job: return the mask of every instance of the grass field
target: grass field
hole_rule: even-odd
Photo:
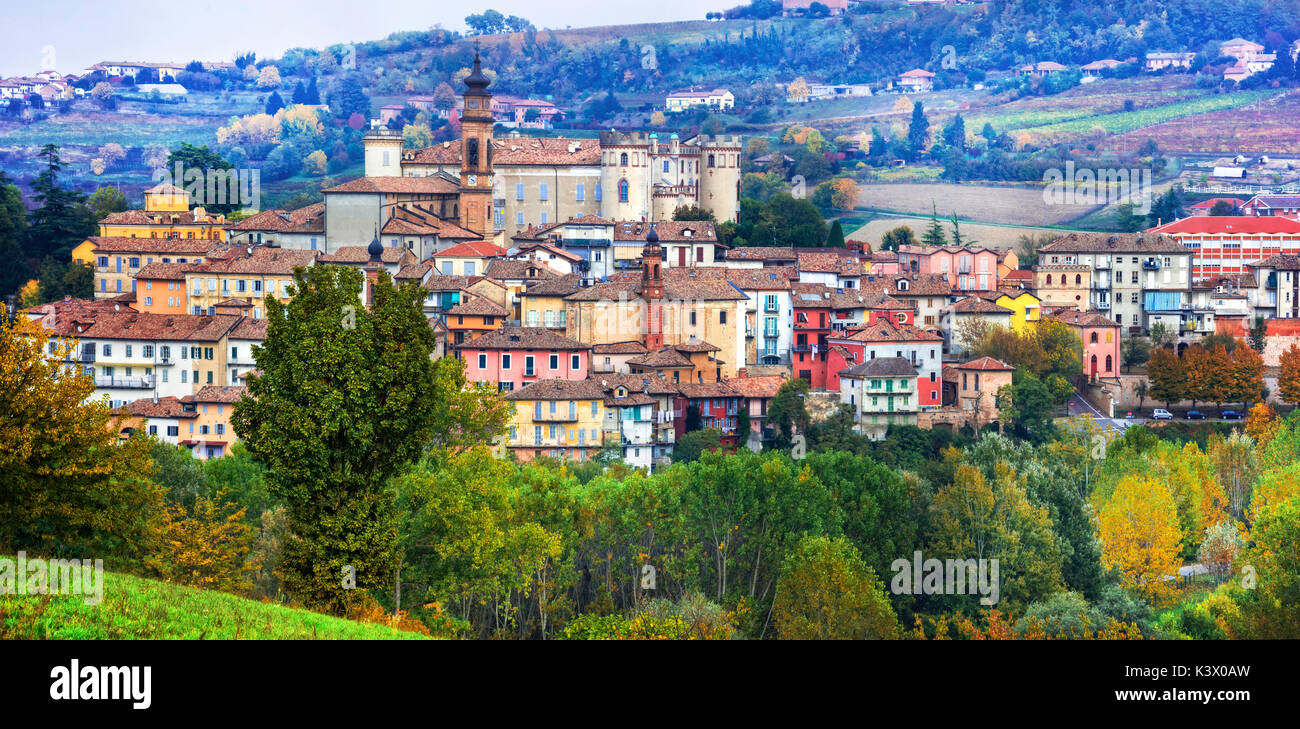
[[[1049,226],[1058,225],[1093,211],[1093,206],[1045,204],[1042,190],[1036,187],[1023,187],[965,184],[948,184],[901,183],[897,184],[860,184],[859,206],[886,213],[907,213],[929,216],[934,205],[941,217],[956,213],[960,219],[1030,226]]]
[[[1175,119],[1239,108],[1275,95],[1277,91],[1267,90],[1255,90],[1193,98],[1148,108],[1091,115],[1061,122],[1023,128],[1018,131],[1029,135],[1039,144],[1070,140],[1093,133],[1099,129],[1108,134],[1121,134],[1157,125]]]
[[[1070,231],[1064,229],[1007,225],[993,225],[973,222],[961,221],[960,228],[963,238],[986,247],[1001,249],[1015,248],[1021,235],[1044,235],[1060,236]],[[869,221],[855,230],[849,226],[845,226],[847,239],[866,241],[876,247],[884,233],[899,226],[909,226],[919,240],[929,222],[927,217],[912,217],[882,216]],[[942,221],[946,235],[951,235],[950,222]]]
[[[210,592],[117,573],[104,573],[103,600],[97,605],[87,605],[83,596],[52,596],[0,595],[0,639],[420,639],[425,636],[380,625],[361,623],[216,592]]]

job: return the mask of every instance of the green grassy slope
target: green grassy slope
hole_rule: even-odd
[[[379,625],[358,623],[313,612],[245,599],[232,595],[189,588],[123,574],[105,572],[103,599],[98,605],[86,605],[83,596],[50,596],[0,595],[0,639],[420,639],[424,636]]]

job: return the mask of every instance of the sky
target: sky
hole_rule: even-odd
[[[463,3],[444,0],[183,0],[162,3],[157,0],[3,0],[0,9],[0,76],[30,75],[49,67],[62,73],[76,73],[93,63],[105,60],[185,63],[191,60],[230,61],[241,51],[255,51],[259,58],[279,56],[287,49],[380,39],[395,31],[426,29],[436,25],[453,30],[466,30],[464,17],[490,8],[529,19],[538,29],[701,19],[707,11],[739,5],[744,0],[657,0],[652,3],[623,0],[472,0]]]

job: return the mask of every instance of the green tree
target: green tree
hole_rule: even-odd
[[[908,143],[909,161],[915,161],[924,154],[929,137],[929,122],[924,111],[924,104],[918,101],[913,104],[911,120],[908,131]]]
[[[127,201],[124,193],[116,186],[99,187],[90,197],[88,203],[93,213],[95,222],[102,220],[112,213],[121,212],[127,210]]]
[[[390,585],[397,562],[397,533],[390,479],[405,469],[433,438],[436,414],[429,405],[438,397],[433,361],[433,333],[423,315],[421,290],[410,282],[397,288],[382,270],[372,288],[370,307],[361,306],[363,275],[358,269],[324,265],[295,270],[293,296],[287,304],[267,299],[268,336],[254,354],[260,374],[249,376],[248,396],[235,404],[232,423],[251,454],[267,468],[265,475],[271,495],[286,505],[292,529],[281,566],[287,591],[306,604],[341,614],[350,602],[344,576],[354,573],[356,588],[381,588]]]
[[[16,294],[32,275],[31,267],[24,249],[24,242],[26,238],[26,219],[27,211],[17,186],[12,184],[4,172],[0,170],[0,259],[7,263],[0,267],[0,300],[11,294]]]
[[[702,429],[688,432],[675,442],[671,456],[673,463],[688,463],[697,460],[703,452],[721,449],[721,432],[716,429]]]
[[[786,380],[778,389],[769,403],[767,422],[774,428],[773,439],[773,446],[784,451],[790,448],[796,430],[806,435],[810,421],[810,417],[805,404],[804,399],[810,388],[810,384],[801,378]]]
[[[897,639],[900,633],[897,617],[875,572],[864,562],[850,542],[843,538],[831,539],[824,536],[809,536],[800,541],[782,565],[773,612],[778,638],[789,640],[870,639]]]
[[[895,251],[899,250],[900,246],[916,244],[916,239],[912,229],[908,226],[898,226],[888,231],[882,235],[881,242],[881,250],[888,251]]]
[[[943,246],[947,244],[947,238],[942,226],[937,215],[937,207],[932,200],[932,215],[930,221],[922,238],[922,242],[926,245],[931,246]]]
[[[39,258],[50,255],[67,261],[73,248],[95,233],[96,228],[90,209],[86,206],[84,196],[78,191],[64,188],[58,180],[63,168],[59,146],[47,143],[36,156],[44,163],[44,167],[33,182],[31,186],[36,207],[31,211],[27,233],[28,239],[27,252]]]
[[[845,247],[845,240],[843,230],[840,222],[837,218],[832,225],[825,244],[828,247],[842,248]]]
[[[1267,332],[1267,320],[1262,316],[1256,316],[1253,321],[1249,334],[1250,347],[1258,352],[1263,353],[1265,345]]]

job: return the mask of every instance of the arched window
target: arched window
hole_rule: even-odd
[[[628,153],[621,153],[620,162],[622,166],[627,166],[629,161]]]
[[[707,167],[711,168],[715,167],[715,157],[713,154],[709,154],[707,160]]]
[[[1098,335],[1096,332],[1092,332],[1090,336],[1090,343],[1094,344],[1098,343]]]
[[[1112,359],[1112,355],[1107,354],[1105,361],[1105,372],[1111,372],[1113,363]]]
[[[1075,280],[1075,284],[1077,285],[1081,285],[1081,274],[1076,274]]]
[[[1046,278],[1046,285],[1052,285],[1053,281],[1052,275],[1048,274]]]
[[[629,201],[629,187],[626,179],[619,180],[618,186],[619,202],[625,203]]]

